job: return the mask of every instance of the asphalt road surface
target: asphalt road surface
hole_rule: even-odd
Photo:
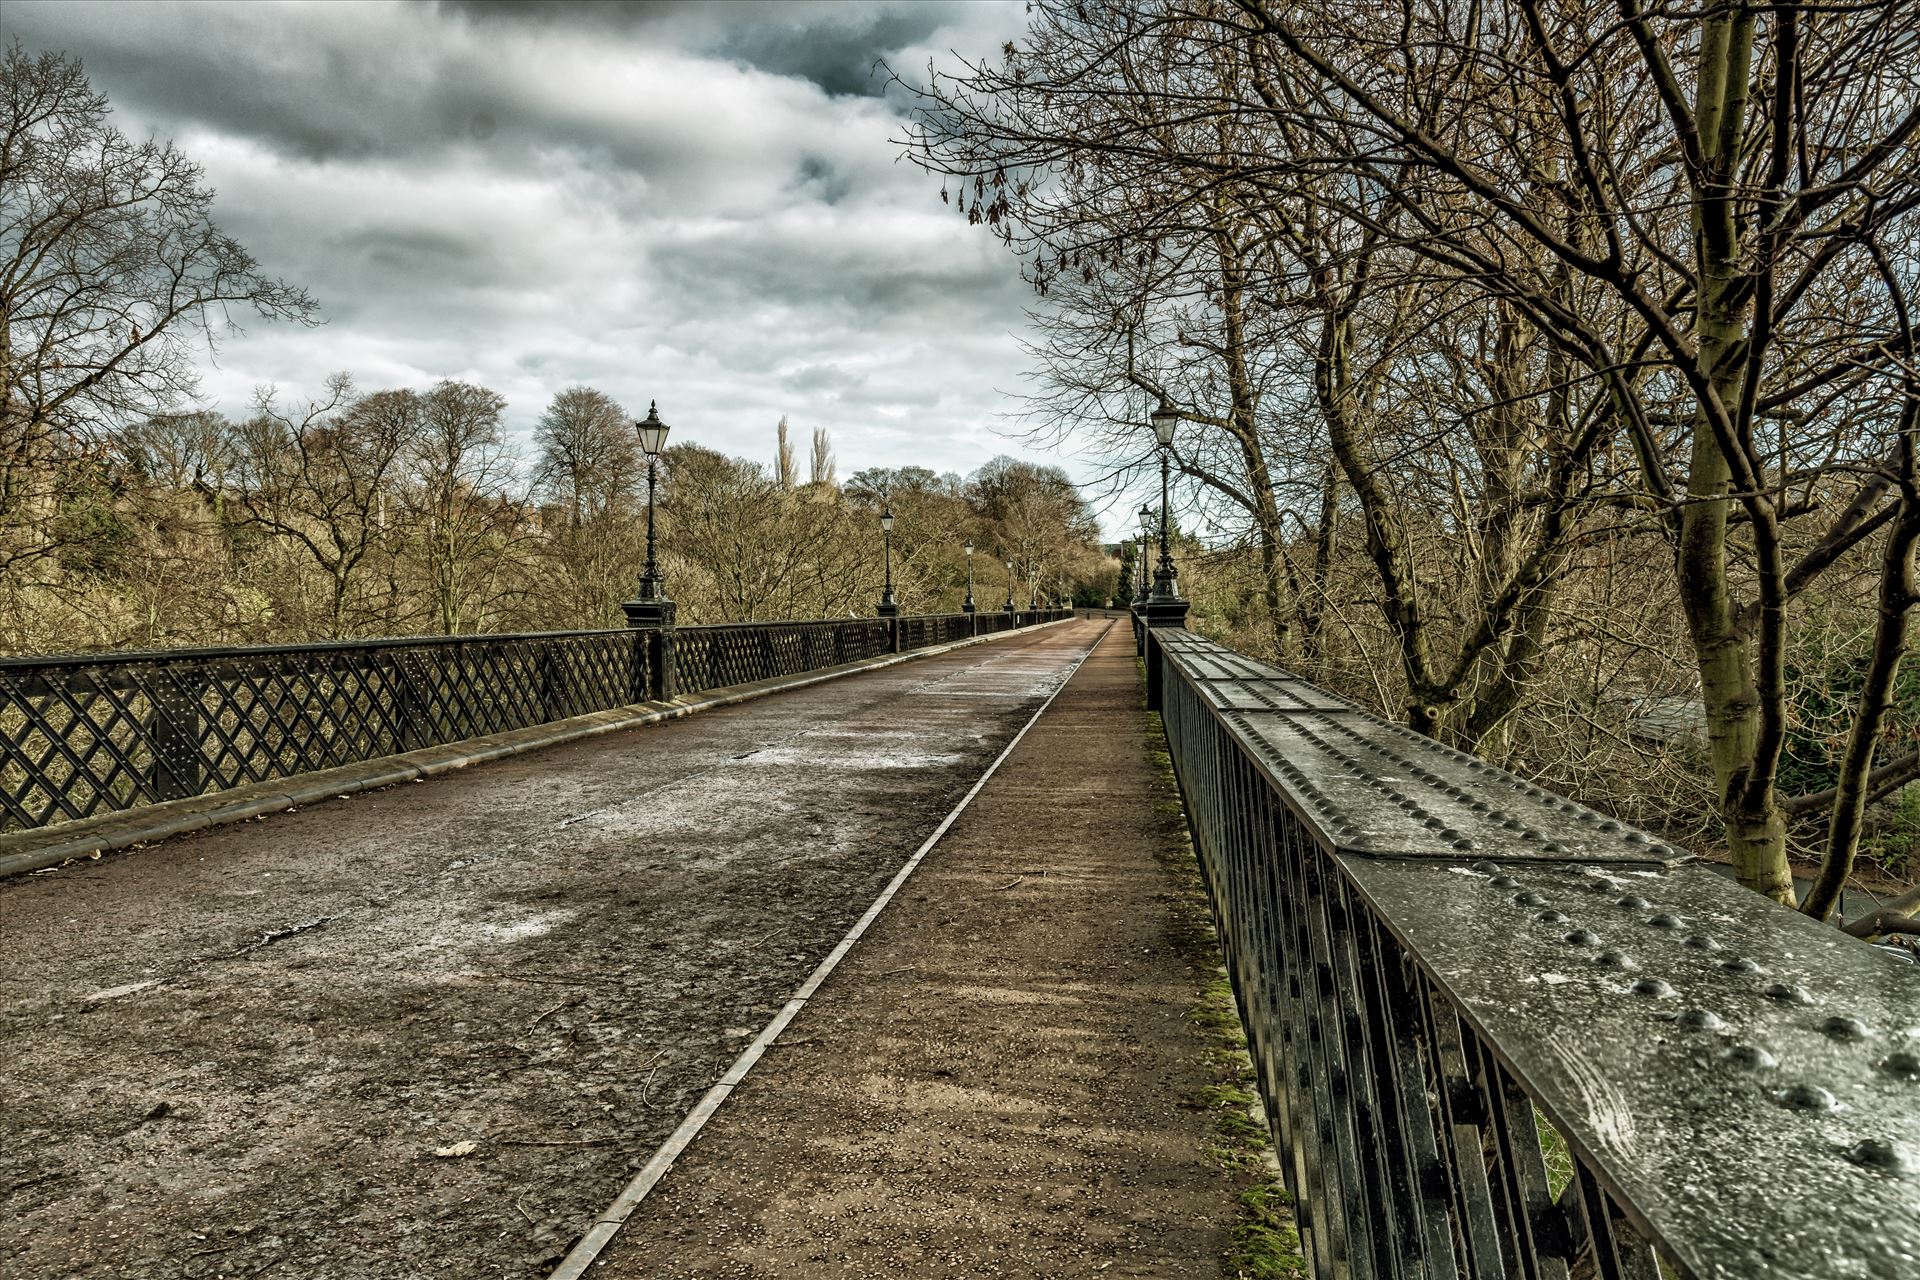
[[[1106,623],[1084,620],[686,718],[169,841],[77,867],[0,882],[0,1273],[12,1277],[369,1277],[542,1275],[771,1016],[1099,636]]]

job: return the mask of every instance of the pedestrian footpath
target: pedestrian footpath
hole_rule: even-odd
[[[713,1280],[783,1277],[1086,1276],[1220,1277],[1236,1214],[1234,1178],[1213,1157],[1214,1119],[1192,1103],[1211,1079],[1205,1035],[1191,1016],[1197,991],[1209,978],[1179,946],[1171,880],[1158,860],[1174,830],[1163,779],[1148,757],[1140,684],[1125,622],[1113,628],[850,954],[770,1048],[587,1271],[591,1277],[698,1277]]]

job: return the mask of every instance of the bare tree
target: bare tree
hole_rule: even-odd
[[[777,447],[774,479],[782,490],[792,490],[798,486],[798,475],[795,454],[789,438],[789,427],[786,415],[782,415],[777,425]]]
[[[836,483],[835,464],[828,431],[823,428],[816,428],[812,434],[809,476],[811,483],[817,486],[831,486]]]
[[[520,537],[525,501],[515,490],[514,471],[500,432],[505,399],[484,387],[448,380],[421,394],[402,392],[385,394],[416,397],[419,422],[403,457],[411,535],[418,549],[415,557],[423,570],[434,624],[444,634],[458,634],[482,618],[503,590],[503,575]]]
[[[282,410],[271,391],[261,393],[253,416],[239,426],[235,497],[244,522],[298,546],[325,578],[325,594],[319,622],[307,629],[315,637],[343,637],[366,633],[370,620],[357,608],[356,591],[372,556],[390,537],[393,514],[389,509],[404,455],[423,430],[418,396],[402,391],[380,392],[355,400],[347,374],[331,377],[325,398],[295,410]]]
[[[198,167],[167,143],[131,140],[107,123],[107,100],[90,87],[78,62],[59,52],[30,57],[16,40],[0,59],[0,564],[16,568],[57,550],[46,515],[55,497],[52,473],[75,452],[96,446],[107,428],[174,408],[195,392],[193,361],[233,325],[235,308],[263,317],[312,322],[316,306],[303,290],[262,274],[252,256],[211,222],[212,195]]]

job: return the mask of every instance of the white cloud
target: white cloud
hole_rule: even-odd
[[[207,397],[236,413],[262,383],[295,397],[317,391],[329,371],[349,370],[363,389],[457,377],[485,383],[508,397],[513,427],[527,433],[553,393],[578,382],[599,386],[635,409],[656,398],[680,438],[748,456],[770,457],[776,419],[831,429],[843,469],[914,464],[963,472],[1019,445],[990,432],[1025,368],[1016,337],[1027,295],[1000,246],[937,201],[937,184],[895,157],[901,121],[887,97],[857,94],[874,42],[894,29],[916,44],[882,51],[908,69],[948,50],[989,55],[1024,24],[1019,3],[666,10],[619,22],[611,10],[528,10],[516,20],[414,4],[150,5],[9,1],[8,26],[32,48],[61,48],[81,57],[127,131],[172,136],[220,189],[215,216],[273,272],[311,287],[330,321],[314,331],[263,325],[228,341],[202,378]]]

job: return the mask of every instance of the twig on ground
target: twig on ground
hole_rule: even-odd
[[[1002,891],[1013,888],[1020,883],[1026,878],[1024,874],[1015,877],[1004,885],[997,886],[997,891]]]
[[[229,952],[197,957],[199,961],[229,960],[240,958],[283,940],[323,927],[338,917],[328,916],[305,921],[287,928],[267,932],[257,939]]]
[[[906,972],[917,969],[917,965],[913,964],[909,964],[898,968],[875,972],[871,976],[887,976]]]
[[[584,996],[572,998],[561,1002],[539,1014],[529,1024],[530,1030],[548,1017],[564,1009],[578,1005],[584,1000]]]
[[[649,1104],[650,1093],[653,1082],[659,1068],[659,1061],[664,1055],[667,1050],[661,1049],[647,1062],[640,1065],[650,1068],[643,1084],[641,1102],[643,1106]]]
[[[570,1146],[602,1145],[616,1141],[611,1137],[575,1140],[553,1140],[498,1138],[492,1140],[501,1145],[555,1146],[553,1147]]]

